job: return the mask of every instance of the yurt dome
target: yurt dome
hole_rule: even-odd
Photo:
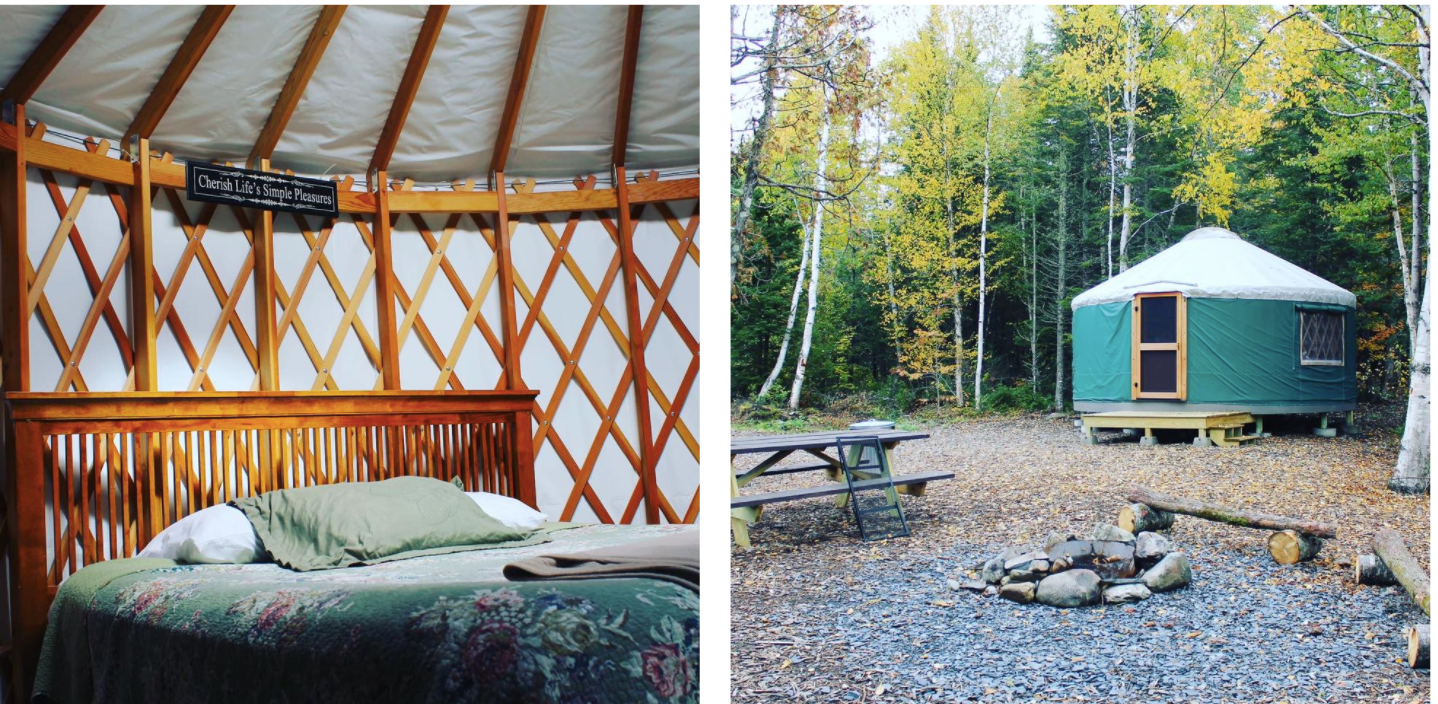
[[[1178,291],[1190,298],[1213,298],[1285,300],[1354,307],[1357,303],[1354,294],[1246,241],[1231,231],[1218,227],[1204,227],[1189,233],[1180,242],[1074,298],[1072,308],[1132,299],[1135,294],[1165,291]]]
[[[1074,407],[1081,412],[1132,411],[1246,411],[1257,415],[1349,411],[1356,401],[1356,297],[1350,292],[1264,250],[1223,228],[1208,227],[1193,231],[1176,244],[1073,299]]]

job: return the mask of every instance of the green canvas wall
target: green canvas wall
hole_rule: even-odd
[[[1299,363],[1299,305],[1291,301],[1191,298],[1187,302],[1188,338],[1188,403],[1274,406],[1321,403],[1350,404],[1356,401],[1356,311],[1345,308],[1345,364],[1341,366],[1304,366]],[[1073,315],[1074,400],[1078,402],[1130,402],[1131,352],[1130,303],[1117,302],[1079,308]]]

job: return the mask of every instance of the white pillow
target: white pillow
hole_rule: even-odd
[[[262,560],[265,552],[251,522],[241,510],[228,505],[218,505],[204,509],[182,519],[163,530],[139,553],[139,557],[167,558],[186,563],[235,564],[251,563]]]
[[[517,530],[532,531],[542,526],[548,519],[547,515],[531,508],[517,499],[487,492],[466,492],[469,497],[487,514],[509,527]]]

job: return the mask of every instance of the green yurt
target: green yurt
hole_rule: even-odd
[[[1072,299],[1074,409],[1088,413],[1114,411],[1244,411],[1257,415],[1349,411],[1356,403],[1356,298],[1352,293],[1258,247],[1223,228],[1207,227],[1192,231],[1177,244]]]

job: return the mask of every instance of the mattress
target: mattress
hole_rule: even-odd
[[[52,608],[36,686],[36,700],[63,702],[331,702],[697,702],[699,602],[697,593],[671,582],[633,577],[551,582],[508,582],[501,573],[505,564],[542,554],[591,550],[662,536],[687,527],[603,525],[557,530],[546,544],[427,557],[359,567],[300,573],[272,565],[183,565],[161,560],[113,560],[84,568],[63,583]]]

